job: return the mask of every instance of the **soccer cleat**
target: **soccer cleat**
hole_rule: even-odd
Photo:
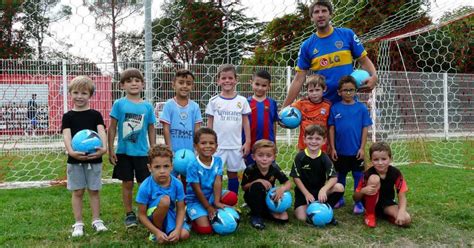
[[[353,213],[357,215],[363,214],[365,210],[363,205],[362,202],[358,201],[360,202],[357,202],[354,204]]]
[[[252,227],[253,227],[259,230],[263,230],[265,228],[265,224],[263,222],[262,218],[257,216],[251,216],[251,220],[250,220]]]
[[[99,219],[92,221],[92,226],[95,231],[98,232],[104,232],[108,230],[109,229],[105,226],[103,221]]]
[[[128,213],[127,214],[127,215],[125,219],[125,224],[126,228],[137,227],[138,224],[137,219],[137,218],[134,212],[130,212]]]
[[[337,209],[343,207],[345,205],[345,201],[343,197],[335,204],[334,209]]]
[[[366,214],[364,219],[365,223],[367,226],[372,228],[376,227],[376,218],[375,214]]]
[[[71,236],[74,238],[76,237],[80,237],[84,235],[84,224],[81,222],[77,223],[75,223],[72,227],[72,232]]]
[[[152,233],[150,233],[148,239],[149,241],[156,242],[157,238],[156,240],[156,235]]]

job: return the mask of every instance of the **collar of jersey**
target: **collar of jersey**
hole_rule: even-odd
[[[210,169],[212,166],[214,162],[214,158],[212,155],[212,160],[210,166],[208,166],[200,161],[199,156],[196,156],[196,159],[201,166],[206,169]]]
[[[322,35],[318,33],[320,32],[316,32],[316,35],[320,38],[324,38],[330,36],[334,31],[334,29],[331,25],[330,27],[330,31],[326,34]]]
[[[311,157],[307,148],[305,148],[304,151],[306,156]],[[321,149],[320,149],[316,157],[317,159],[320,155],[321,157],[322,152]]]

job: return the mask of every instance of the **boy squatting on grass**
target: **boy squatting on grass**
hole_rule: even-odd
[[[408,226],[412,219],[406,210],[407,202],[406,193],[408,189],[406,182],[400,171],[391,165],[392,159],[392,153],[389,145],[384,142],[378,142],[371,145],[369,152],[370,158],[373,166],[366,171],[363,178],[360,182],[353,196],[354,201],[358,201],[363,200],[366,211],[364,221],[367,226],[372,227],[376,227],[376,216],[384,217],[396,225],[401,226]],[[395,189],[398,195],[398,204],[394,201],[395,195]]]
[[[273,99],[267,96],[267,92],[271,89],[271,75],[265,70],[260,70],[253,75],[251,84],[253,92],[253,95],[247,98],[251,111],[250,115],[248,116],[250,125],[251,139],[250,147],[252,149],[255,142],[262,139],[266,139],[276,143],[276,124],[278,121],[278,109],[277,102]],[[255,162],[252,158],[252,154],[248,154],[245,159],[246,166],[253,164]],[[245,134],[243,134],[243,143],[245,143]]]
[[[190,236],[189,232],[190,228],[184,221],[185,217],[184,189],[182,183],[175,177],[171,173],[173,166],[172,162],[173,154],[171,150],[165,145],[155,145],[150,150],[148,154],[148,169],[151,175],[144,180],[137,191],[136,201],[138,205],[138,217],[140,221],[151,233],[148,239],[162,243],[171,243],[186,239]]]
[[[306,147],[304,151],[300,151],[295,157],[293,165],[290,174],[293,178],[296,185],[295,190],[295,200],[294,205],[296,219],[303,221],[307,220],[306,210],[308,205],[316,200],[322,203],[327,202],[330,206],[334,208],[334,206],[342,196],[344,191],[344,186],[337,182],[336,172],[332,163],[328,156],[321,150],[322,145],[326,142],[326,131],[323,127],[316,125],[310,125],[305,128],[304,136],[304,140]],[[336,226],[337,222],[333,216],[332,224]]]
[[[227,165],[228,189],[238,194],[239,185],[238,176],[238,172],[246,168],[243,158],[250,152],[250,128],[248,116],[251,112],[247,99],[236,92],[237,76],[235,67],[229,64],[225,64],[218,67],[217,82],[221,89],[221,93],[215,96],[211,97],[205,111],[208,116],[208,127],[212,129],[217,133],[217,137],[219,141],[219,147],[215,155],[221,158],[223,163]],[[246,140],[242,145],[242,130],[244,130]]]
[[[372,121],[367,108],[364,104],[354,99],[355,94],[357,91],[357,85],[353,76],[345,76],[340,79],[338,87],[338,94],[342,97],[342,101],[332,104],[328,121],[329,131],[329,139],[331,148],[331,158],[334,162],[338,177],[338,182],[345,186],[347,173],[351,170],[354,181],[354,191],[363,175],[365,151],[364,151],[367,139],[368,127],[372,125]],[[356,201],[353,208],[353,214],[363,214],[364,208],[360,201]],[[335,207],[336,208],[342,207],[345,203],[343,197]]]
[[[90,108],[89,101],[94,93],[95,86],[93,82],[89,77],[83,76],[77,76],[71,82],[68,89],[73,103],[73,109],[64,114],[62,118],[62,130],[65,147],[68,154],[67,165],[67,186],[68,190],[72,191],[72,206],[74,217],[76,222],[72,227],[72,237],[79,237],[84,235],[84,224],[82,219],[83,199],[85,189],[88,189],[92,214],[92,226],[96,232],[100,232],[108,230],[100,218],[100,200],[99,191],[102,186],[101,182],[102,168],[102,156],[107,152],[105,127],[102,115],[97,111]],[[102,147],[97,147],[95,153],[89,154],[73,151],[71,143],[72,137],[78,132],[85,129],[96,131],[99,135],[103,145]]]
[[[214,155],[217,149],[217,136],[214,130],[204,127],[196,132],[194,138],[195,151],[197,152],[196,160],[187,166],[186,209],[187,215],[192,222],[192,227],[195,232],[199,234],[211,234],[213,231],[210,222],[216,215],[216,208],[223,208],[225,205],[232,206],[237,203],[237,196],[234,192],[228,191],[226,195],[222,195],[222,179],[223,163],[220,157]]]
[[[277,180],[283,185],[275,189],[275,195],[273,200],[277,201],[282,197],[284,192],[290,190],[291,186],[291,182],[288,178],[274,162],[276,154],[276,146],[271,140],[261,139],[256,142],[252,149],[252,157],[255,163],[247,167],[244,172],[241,184],[244,191],[244,198],[250,209],[250,213],[251,217],[250,222],[253,227],[257,229],[264,229],[265,225],[262,218],[270,219],[278,223],[282,223],[284,224],[288,222],[288,216],[287,212],[279,213],[271,213],[266,204],[266,197],[268,190],[275,186],[275,181]]]
[[[132,209],[134,177],[139,184],[148,177],[150,173],[147,168],[148,160],[147,156],[149,147],[155,145],[156,141],[156,134],[154,126],[156,119],[152,105],[141,98],[141,93],[144,88],[144,81],[142,73],[138,70],[133,68],[129,68],[122,72],[120,76],[120,83],[121,89],[125,91],[126,96],[115,101],[110,114],[111,119],[110,126],[108,130],[108,141],[109,159],[114,168],[112,177],[122,181],[122,199],[126,214],[125,223],[126,227],[137,227],[137,219],[135,214]],[[118,133],[117,149],[114,152],[114,141],[117,131]]]
[[[325,99],[323,99],[323,95],[327,88],[324,76],[315,74],[308,77],[305,84],[306,89],[307,93],[307,99],[297,100],[299,101],[294,102],[291,106],[295,107],[301,111],[302,117],[298,142],[298,150],[303,151],[306,147],[304,140],[304,131],[307,126],[312,124],[319,125],[327,129],[327,122],[329,117],[331,102]],[[327,152],[327,144],[325,143],[321,148],[323,152]]]

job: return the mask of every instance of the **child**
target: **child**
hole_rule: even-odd
[[[190,70],[180,69],[176,73],[172,83],[172,86],[176,93],[175,97],[167,101],[159,120],[163,123],[163,134],[166,144],[175,152],[183,148],[193,150],[193,140],[194,132],[200,128],[202,120],[200,109],[197,103],[189,99],[192,90],[194,85],[194,76]],[[185,177],[181,175],[182,183],[186,184]]]
[[[293,178],[296,185],[295,190],[295,201],[294,205],[296,219],[304,221],[307,219],[306,211],[308,204],[316,200],[320,202],[327,202],[332,208],[336,204],[343,194],[344,188],[342,184],[337,183],[337,179],[333,164],[329,158],[321,149],[322,145],[326,143],[326,130],[320,126],[311,124],[305,128],[304,135],[304,140],[306,147],[304,151],[300,151],[295,157],[294,163],[291,170],[290,176]],[[334,225],[338,224],[334,217],[331,223]]]
[[[255,161],[255,164],[251,165],[245,169],[241,185],[243,190],[245,191],[244,196],[245,201],[250,208],[251,224],[255,229],[264,229],[265,227],[262,218],[263,217],[282,223],[288,222],[288,215],[286,212],[280,213],[271,213],[268,209],[265,200],[267,192],[269,189],[275,186],[275,181],[278,180],[283,186],[276,188],[274,201],[281,198],[284,192],[290,190],[291,184],[287,177],[273,161],[275,160],[276,152],[276,147],[273,142],[265,139],[261,139],[255,143],[252,149],[252,157]]]
[[[216,212],[216,208],[222,208],[226,205],[234,205],[237,200],[237,195],[232,192],[227,193],[226,198],[221,198],[222,184],[222,171],[223,165],[222,160],[218,157],[213,155],[217,148],[217,135],[214,130],[207,128],[201,128],[195,133],[194,140],[194,144],[197,155],[195,162],[189,165],[187,169],[187,182],[186,193],[187,213],[192,223],[193,230],[200,234],[212,234],[212,228],[210,222],[215,216]]]
[[[92,226],[96,232],[100,232],[108,230],[100,218],[100,201],[99,190],[101,189],[102,161],[102,156],[107,152],[105,127],[102,115],[97,111],[90,108],[89,101],[93,94],[95,86],[90,78],[85,76],[77,76],[71,82],[69,89],[73,104],[73,109],[64,114],[62,118],[62,128],[64,143],[68,154],[67,165],[67,186],[68,190],[72,191],[72,205],[74,217],[76,222],[73,226],[72,237],[79,237],[84,235],[84,224],[82,219],[83,197],[85,189],[88,189],[92,214]],[[99,135],[103,145],[102,147],[98,147],[95,153],[89,154],[73,151],[71,143],[72,137],[78,132],[85,129],[96,131]]]
[[[335,167],[338,174],[338,182],[345,186],[347,173],[351,170],[354,180],[354,191],[357,186],[361,177],[363,176],[364,162],[364,150],[367,138],[368,128],[372,124],[367,107],[362,103],[355,100],[354,95],[357,90],[357,86],[354,78],[350,76],[345,76],[340,79],[338,90],[338,94],[342,97],[342,101],[332,105],[328,122],[331,151],[331,158],[335,163]],[[355,202],[353,210],[353,214],[362,214],[364,210],[362,202]],[[344,206],[344,197],[340,201],[336,206],[336,208]]]
[[[256,141],[263,139],[269,140],[275,143],[276,141],[275,136],[276,128],[276,124],[278,120],[278,108],[275,100],[267,96],[267,93],[271,86],[271,76],[266,70],[261,70],[253,75],[252,88],[254,95],[247,98],[252,113],[249,115],[249,119],[251,135],[251,141],[250,145],[252,150]],[[248,154],[245,160],[246,165],[249,166],[255,162],[252,158],[252,154]],[[243,135],[243,141],[245,144],[245,135]]]
[[[302,120],[300,126],[300,130],[298,144],[298,150],[303,151],[306,147],[304,141],[304,131],[307,126],[311,124],[319,125],[327,129],[327,122],[329,115],[331,104],[327,99],[323,99],[323,94],[327,89],[325,80],[324,76],[315,74],[308,77],[306,80],[307,99],[299,100],[292,104],[292,106],[300,110],[302,114]],[[322,151],[326,152],[326,143],[322,147]]]
[[[221,88],[220,94],[210,98],[209,102],[206,108],[206,113],[208,116],[208,127],[216,131],[219,142],[219,148],[216,155],[221,158],[223,163],[227,164],[228,189],[238,194],[239,183],[237,173],[246,167],[243,159],[250,151],[250,128],[248,116],[251,112],[247,99],[237,94],[236,90],[237,79],[236,70],[233,65],[226,64],[219,67],[217,75],[217,83]],[[242,146],[242,127],[246,138],[245,142]]]
[[[147,168],[148,161],[147,156],[149,145],[154,146],[156,139],[156,135],[154,125],[156,121],[154,111],[151,104],[142,100],[141,95],[144,88],[144,81],[142,73],[138,70],[130,67],[121,73],[120,84],[121,88],[125,91],[126,96],[115,101],[110,114],[111,118],[111,122],[108,131],[108,137],[109,159],[114,166],[113,177],[122,181],[122,199],[126,213],[125,224],[127,228],[137,226],[137,221],[136,216],[132,209],[134,176],[139,184],[148,177],[150,173]],[[114,152],[114,140],[118,130],[118,135],[117,148]]]
[[[151,175],[145,179],[138,189],[136,200],[138,207],[138,217],[140,221],[151,233],[149,239],[161,243],[168,243],[175,242],[189,238],[189,226],[184,221],[185,216],[184,191],[182,183],[176,178],[170,174],[173,167],[172,162],[173,152],[165,145],[156,145],[149,150],[148,157],[148,169]]]
[[[365,216],[365,222],[368,227],[376,227],[376,215],[386,217],[393,223],[399,226],[408,226],[412,219],[406,210],[407,204],[406,193],[408,190],[406,183],[400,171],[391,165],[392,159],[392,155],[390,147],[386,142],[377,142],[372,145],[369,150],[370,158],[373,166],[366,171],[363,178],[359,183],[357,188],[353,196],[354,201],[364,200],[364,204],[366,209]],[[396,189],[398,196],[398,204],[394,201]]]

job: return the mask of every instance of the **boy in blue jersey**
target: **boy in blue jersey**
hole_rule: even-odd
[[[115,101],[110,114],[111,118],[110,126],[108,130],[108,140],[109,160],[114,166],[113,177],[122,181],[122,198],[126,214],[125,223],[126,227],[133,227],[137,226],[137,219],[135,214],[132,210],[134,179],[135,177],[139,184],[150,175],[147,166],[148,161],[147,157],[149,146],[153,146],[156,142],[156,135],[154,125],[156,121],[153,106],[141,98],[141,94],[144,88],[144,81],[142,73],[138,70],[134,68],[129,68],[122,72],[120,76],[120,87],[125,91],[126,96]],[[118,131],[117,151],[114,150],[114,139]]]
[[[165,105],[159,121],[163,124],[163,134],[166,144],[171,147],[172,151],[175,152],[181,149],[188,149],[193,151],[193,140],[194,132],[200,128],[202,121],[201,112],[197,103],[190,99],[190,92],[192,91],[194,84],[194,76],[191,71],[184,69],[180,69],[176,73],[172,83],[172,86],[176,93],[175,97],[168,100]],[[184,185],[185,181],[184,175],[181,175],[181,179]]]
[[[341,97],[337,94],[337,90],[339,79],[343,76],[352,74],[353,68],[353,59],[356,59],[360,64],[362,69],[368,71],[371,76],[365,83],[363,90],[369,92],[376,86],[377,78],[375,67],[369,58],[361,42],[355,33],[351,29],[345,28],[334,28],[330,23],[334,11],[330,0],[316,0],[309,6],[309,14],[316,27],[317,32],[313,34],[306,40],[301,45],[296,68],[297,72],[292,82],[287,96],[283,104],[283,107],[291,104],[297,97],[302,87],[306,77],[309,71],[325,76],[328,88],[323,97],[334,103],[341,101]]]
[[[189,238],[189,227],[184,221],[185,216],[184,189],[182,183],[176,178],[170,174],[173,167],[172,162],[173,152],[165,145],[156,145],[149,150],[148,157],[148,169],[151,175],[145,179],[138,189],[136,200],[138,207],[138,217],[140,221],[151,233],[148,239],[162,243],[172,243]]]
[[[263,139],[269,140],[276,143],[275,133],[276,131],[276,124],[278,120],[278,108],[275,100],[266,96],[271,87],[271,75],[265,70],[260,70],[253,75],[252,85],[252,89],[254,93],[253,96],[248,97],[248,101],[251,111],[249,118],[251,137],[251,150],[256,141]],[[247,154],[245,161],[246,165],[249,166],[255,162],[250,154]],[[245,136],[243,133],[243,144],[245,141]]]
[[[338,174],[338,182],[345,186],[347,173],[351,170],[354,180],[354,191],[363,175],[364,165],[364,150],[367,138],[368,128],[372,123],[367,107],[362,103],[354,100],[354,95],[357,90],[357,85],[353,76],[345,76],[340,79],[338,94],[342,97],[342,101],[332,105],[328,121],[330,142],[332,148],[331,153],[331,158],[335,163],[335,167]],[[362,214],[364,210],[363,204],[359,201],[355,203],[353,210],[354,214]],[[341,207],[345,204],[343,197],[335,207]]]
[[[202,128],[195,132],[194,141],[195,150],[198,154],[195,161],[187,167],[187,176],[186,199],[187,207],[186,211],[188,216],[192,222],[192,226],[194,231],[200,234],[212,234],[212,229],[210,222],[215,216],[216,212],[216,208],[222,208],[226,205],[233,205],[228,202],[224,202],[221,197],[223,164],[221,158],[213,155],[217,148],[217,135],[211,128]],[[233,194],[233,199],[237,199],[237,195],[230,191],[228,194]]]

